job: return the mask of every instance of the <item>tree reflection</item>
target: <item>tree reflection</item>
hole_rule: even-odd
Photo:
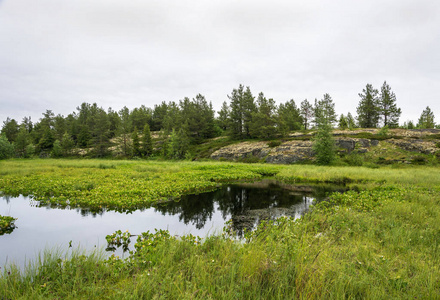
[[[215,191],[201,194],[184,196],[178,201],[163,203],[156,205],[155,209],[163,214],[175,215],[179,215],[179,220],[185,224],[191,223],[198,229],[203,228],[208,220],[211,220],[215,210],[220,211],[224,220],[232,219],[232,228],[241,236],[245,227],[249,231],[260,219],[273,219],[283,215],[288,216],[297,217],[306,211],[314,198],[321,200],[329,190],[327,189],[319,189],[306,192],[293,189],[287,189],[277,185],[273,184],[264,188],[236,185],[230,185],[219,189]]]

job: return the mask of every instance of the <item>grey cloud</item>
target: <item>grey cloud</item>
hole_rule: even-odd
[[[440,104],[432,100],[438,89],[434,83],[439,79],[440,22],[437,17],[440,11],[440,4],[434,1],[326,1],[322,0],[300,1],[237,1],[227,0],[199,1],[151,1],[81,0],[69,1],[47,0],[11,0],[0,2],[0,99],[2,106],[0,121],[11,115],[19,119],[31,112],[39,118],[46,108],[66,115],[83,101],[96,102],[101,106],[118,109],[125,105],[133,107],[144,104],[150,107],[162,101],[176,101],[186,96],[192,97],[199,92],[206,95],[218,109],[232,89],[242,83],[250,86],[255,94],[261,91],[278,102],[293,98],[297,100],[320,98],[325,91],[333,95],[338,113],[355,112],[359,92],[370,82],[378,89],[385,79],[395,91],[404,114],[401,120],[416,119],[426,105],[430,105],[436,114],[440,115]],[[414,104],[415,98],[426,99],[426,104],[421,100]]]

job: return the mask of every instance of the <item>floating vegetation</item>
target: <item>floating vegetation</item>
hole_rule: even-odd
[[[109,210],[128,211],[148,207],[153,203],[179,198],[180,196],[214,190],[224,183],[240,180],[257,180],[265,176],[277,174],[279,168],[272,166],[258,165],[252,166],[217,163],[163,162],[131,162],[131,161],[108,163],[101,161],[81,161],[77,166],[70,161],[57,160],[53,161],[47,160],[43,163],[37,160],[22,162],[3,162],[2,168],[9,169],[8,173],[0,178],[0,190],[6,195],[32,195],[33,199],[43,204],[51,204],[60,207],[77,207],[86,208],[97,211],[104,207]]]
[[[17,219],[10,216],[1,216],[0,214],[0,235],[9,234],[16,228],[15,223],[15,222]]]

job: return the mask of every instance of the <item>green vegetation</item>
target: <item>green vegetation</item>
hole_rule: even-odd
[[[129,210],[148,206],[155,202],[176,198],[182,195],[215,189],[221,183],[234,181],[239,179],[252,180],[260,178],[266,174],[271,174],[275,167],[262,165],[252,167],[218,163],[161,162],[115,161],[95,160],[14,160],[0,162],[0,191],[8,195],[33,195],[37,201],[48,202],[63,207],[86,207],[96,211],[103,208],[119,210]]]
[[[397,107],[396,96],[385,81],[379,92],[369,83],[361,94],[356,117],[350,113],[337,115],[332,97],[326,92],[321,100],[315,99],[313,104],[305,98],[298,107],[294,99],[277,104],[275,100],[265,96],[262,91],[255,98],[249,86],[240,85],[229,94],[229,102],[224,101],[217,117],[212,105],[203,95],[198,94],[192,99],[186,97],[178,101],[163,102],[151,108],[143,106],[131,109],[124,107],[118,111],[104,109],[96,104],[82,103],[75,111],[65,116],[46,110],[40,120],[33,123],[29,117],[24,117],[21,123],[9,118],[4,121],[1,129],[0,146],[0,159],[14,158],[49,157],[128,158],[192,159],[201,157],[193,149],[218,137],[226,137],[230,140],[262,139],[266,140],[290,138],[291,132],[318,128],[318,119],[325,118],[331,127],[338,125],[340,129],[373,128],[384,126],[391,128],[398,127],[401,109]],[[404,123],[403,128],[431,128],[438,127],[434,121],[434,114],[428,106],[422,113],[416,126],[411,120]]]
[[[378,106],[379,100],[377,96],[378,94],[378,90],[373,88],[372,84],[367,84],[365,89],[358,95],[361,99],[357,108],[359,126],[366,128],[374,128],[378,126],[379,120],[379,111]]]
[[[299,220],[284,218],[261,224],[255,232],[247,233],[244,242],[238,242],[228,226],[220,233],[202,239],[191,235],[177,238],[162,230],[142,233],[135,242],[130,240],[130,233],[118,231],[106,237],[111,247],[125,247],[132,242],[135,250],[123,259],[115,256],[105,259],[101,253],[82,253],[78,250],[63,253],[53,250],[45,253],[22,273],[13,266],[3,271],[0,280],[0,297],[8,299],[37,299],[56,298],[79,299],[232,299],[314,299],[318,298],[335,299],[412,299],[416,298],[433,299],[440,297],[440,208],[439,203],[440,181],[437,168],[422,166],[403,167],[386,166],[375,169],[360,167],[335,167],[307,165],[271,165],[210,162],[148,162],[93,160],[11,160],[0,162],[0,191],[10,194],[27,194],[63,205],[68,198],[71,206],[94,207],[103,206],[118,209],[126,209],[186,194],[212,189],[224,182],[243,179],[247,181],[269,175],[285,182],[329,182],[348,183],[352,190],[343,194],[333,194],[328,201],[316,205],[314,209]]]
[[[436,127],[435,126],[434,118],[435,120],[434,114],[430,108],[428,105],[423,111],[420,116],[418,121],[417,126],[419,128],[427,128],[427,129]]]
[[[0,215],[0,235],[11,233],[15,227],[14,221],[15,223],[16,219],[10,216],[4,216]]]
[[[315,104],[315,122],[317,129],[316,135],[313,140],[313,149],[315,152],[316,159],[316,163],[320,165],[330,165],[335,159],[336,155],[335,142],[332,133],[332,123],[336,121],[336,115],[334,111],[334,104],[331,98],[328,94],[325,94],[323,100],[321,100]]]

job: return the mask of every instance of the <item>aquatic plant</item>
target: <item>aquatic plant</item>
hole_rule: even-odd
[[[7,234],[11,233],[16,227],[14,223],[17,219],[10,216],[4,216],[0,215],[0,235]]]
[[[74,205],[86,205],[98,197],[100,205],[126,204],[132,199],[139,206],[138,198],[146,197],[143,189],[156,196],[149,198],[148,203],[185,193],[192,193],[215,187],[230,180],[250,180],[269,174],[283,181],[346,182],[353,188],[349,192],[332,194],[328,201],[322,202],[299,220],[285,218],[261,223],[256,230],[245,234],[246,242],[237,241],[226,228],[224,233],[201,238],[193,236],[173,237],[166,231],[147,232],[140,235],[128,257],[122,258],[115,256],[105,259],[94,254],[73,254],[69,258],[55,253],[47,255],[22,274],[12,267],[4,270],[0,278],[0,298],[19,299],[63,298],[70,299],[320,299],[440,299],[440,217],[438,168],[426,167],[382,167],[378,169],[357,167],[289,166],[273,166],[224,163],[181,163],[109,161],[44,161],[36,160],[27,162],[15,161],[0,162],[0,190],[21,193],[28,191],[41,198],[52,195],[49,201],[61,201],[61,193],[57,187],[58,183],[65,189],[64,196],[84,198],[88,201],[77,200]],[[120,239],[121,244],[128,242],[131,235],[127,232],[118,232],[110,238]],[[86,187],[93,183],[93,189],[74,189],[74,183]],[[115,168],[99,169],[99,163],[112,164]]]

